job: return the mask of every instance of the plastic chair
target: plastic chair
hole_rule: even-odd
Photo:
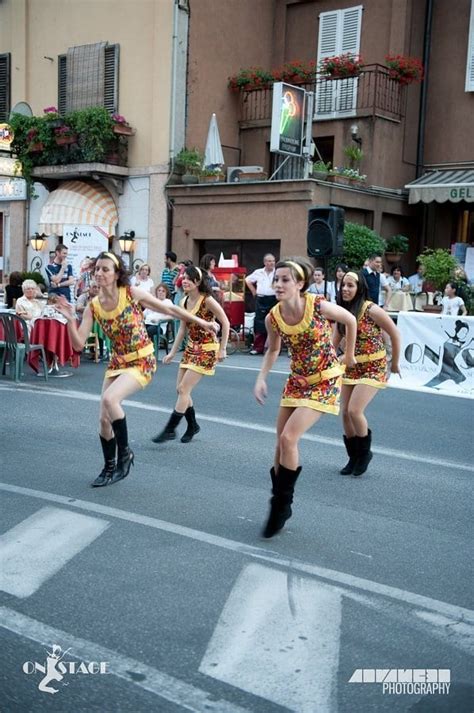
[[[48,367],[44,347],[43,345],[30,344],[27,324],[24,319],[12,314],[0,313],[0,319],[2,323],[4,331],[6,347],[3,351],[2,358],[0,365],[0,374],[3,375],[6,363],[7,354],[9,356],[10,364],[10,376],[14,376],[14,381],[19,381],[23,373],[23,365],[24,359],[31,351],[40,351],[42,358],[43,371],[46,382],[48,378]],[[22,336],[22,341],[18,341],[17,330],[18,326]]]
[[[96,332],[91,332],[87,338],[84,349],[90,348],[94,348],[94,362],[98,364],[100,360],[99,353],[99,338]]]
[[[165,325],[166,328],[169,321],[161,321],[157,323],[157,331],[153,338],[155,354],[158,355],[159,349],[162,344],[165,350],[165,353],[168,354],[169,348],[168,339],[165,331],[165,335],[161,330],[161,325]]]

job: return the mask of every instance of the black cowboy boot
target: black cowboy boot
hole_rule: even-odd
[[[92,487],[102,487],[108,484],[114,472],[116,464],[116,441],[115,437],[107,441],[102,435],[100,437],[104,458],[104,468],[94,481],[91,484]]]
[[[344,475],[348,475],[352,474],[354,468],[356,463],[357,451],[357,437],[348,437],[345,435],[343,435],[344,442],[349,459],[346,465],[340,470],[340,474]]]
[[[163,431],[151,439],[155,443],[161,443],[170,440],[174,440],[176,437],[176,429],[182,418],[186,414],[180,413],[174,410],[171,415]]]
[[[359,476],[366,472],[368,466],[373,456],[371,449],[371,430],[368,428],[368,434],[363,437],[356,437],[357,441],[357,453],[356,462],[352,474],[354,476]]]
[[[272,490],[273,496],[270,502],[271,507],[269,517],[262,534],[263,538],[270,538],[283,528],[286,521],[291,517],[292,513],[291,504],[293,500],[294,489],[296,481],[302,469],[301,465],[294,471],[286,468],[280,464],[278,468],[278,474],[276,474],[273,467],[270,472],[273,486]]]
[[[128,443],[128,435],[126,419],[125,417],[112,422],[112,428],[116,437],[118,454],[116,467],[110,481],[111,485],[125,478],[129,473],[131,466],[134,462],[134,454],[130,449]]]
[[[187,429],[183,435],[180,439],[182,443],[187,443],[191,441],[194,435],[200,432],[200,427],[196,421],[194,407],[190,405],[184,414],[187,422]]]

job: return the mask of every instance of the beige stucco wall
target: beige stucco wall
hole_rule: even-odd
[[[119,112],[137,129],[136,135],[129,143],[129,163],[130,167],[166,164],[169,156],[171,71],[173,16],[173,0],[167,0],[46,0],[2,0],[0,7],[0,51],[12,53],[12,106],[19,101],[27,101],[35,114],[41,114],[45,106],[57,106],[58,55],[66,53],[69,47],[103,41],[120,45]]]

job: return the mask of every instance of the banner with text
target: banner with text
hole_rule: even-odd
[[[401,334],[401,353],[400,360],[401,380],[397,374],[391,374],[389,384],[394,387],[449,395],[466,398],[474,398],[474,317],[455,317],[446,315],[400,312],[398,318],[398,328]]]
[[[95,258],[100,252],[108,250],[109,243],[107,229],[99,226],[83,225],[64,225],[63,232],[63,242],[68,246],[68,261],[72,266],[74,275],[76,278],[80,275],[81,269],[81,263],[87,258]]]

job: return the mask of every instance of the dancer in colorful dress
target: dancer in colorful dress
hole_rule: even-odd
[[[178,397],[173,411],[163,431],[152,438],[152,442],[159,443],[176,439],[176,429],[184,415],[187,423],[187,428],[181,439],[181,443],[189,443],[200,430],[195,414],[192,397],[192,391],[204,375],[209,376],[214,375],[217,361],[223,361],[226,357],[226,348],[230,329],[229,321],[222,307],[212,296],[212,289],[206,274],[197,266],[187,266],[184,272],[182,286],[185,296],[181,303],[188,314],[195,315],[208,322],[217,319],[223,328],[220,344],[215,335],[195,324],[189,324],[187,342],[178,372],[177,381]],[[182,322],[169,354],[162,359],[164,364],[170,363],[176,354],[179,346],[185,337],[186,325]]]
[[[255,385],[254,394],[259,403],[263,404],[267,395],[266,377],[279,354],[282,340],[291,351],[290,375],[284,387],[277,420],[277,439],[274,464],[271,470],[272,492],[270,513],[262,535],[267,538],[276,534],[290,517],[295,484],[300,473],[298,446],[300,437],[325,413],[338,414],[342,375],[345,365],[350,366],[355,363],[353,354],[356,332],[356,319],[345,310],[329,302],[323,296],[306,293],[313,270],[312,266],[302,258],[293,258],[277,262],[273,284],[278,303],[266,317],[266,326],[269,338],[269,347]],[[338,359],[331,340],[332,333],[330,320],[342,323],[347,331],[347,351],[341,363]]]
[[[68,328],[74,349],[81,351],[96,319],[105,335],[110,339],[112,346],[111,359],[104,378],[100,409],[100,438],[105,462],[103,470],[92,484],[94,488],[117,482],[127,476],[134,461],[134,454],[129,447],[126,418],[121,403],[139,389],[148,385],[156,369],[156,362],[153,345],[148,336],[144,322],[142,307],[158,310],[182,320],[194,322],[214,335],[217,325],[173,305],[165,305],[143,289],[130,286],[128,272],[121,258],[110,252],[101,252],[97,258],[94,275],[100,292],[85,309],[81,325],[77,326],[73,308],[65,299],[58,300],[57,309],[68,319]]]
[[[383,309],[369,300],[368,289],[363,272],[348,271],[343,278],[337,298],[337,303],[357,318],[357,335],[355,351],[355,366],[348,368],[344,376],[341,396],[344,433],[343,437],[349,460],[341,470],[341,474],[359,476],[365,473],[372,458],[371,445],[372,435],[365,416],[365,409],[379,391],[387,386],[387,359],[383,331],[387,334],[391,341],[392,349],[391,372],[399,374],[400,334],[393,321]],[[344,335],[344,326],[339,325],[334,334],[335,348],[339,346]]]

